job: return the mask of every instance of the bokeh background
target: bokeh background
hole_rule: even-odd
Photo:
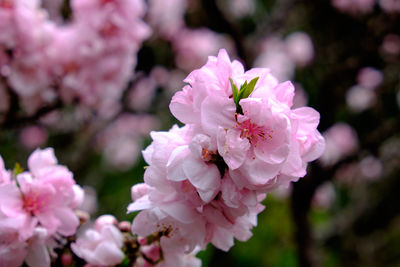
[[[88,197],[85,208],[95,217],[102,214],[114,214],[119,220],[132,220],[135,214],[126,214],[126,208],[130,201],[130,186],[142,181],[145,164],[139,152],[151,142],[149,134],[151,130],[167,130],[176,122],[167,108],[172,95],[183,87],[186,74],[203,65],[209,55],[217,55],[219,48],[225,48],[233,59],[241,61],[247,69],[254,67],[268,67],[280,81],[291,80],[296,86],[295,107],[307,105],[319,110],[321,117],[319,129],[327,140],[327,149],[321,159],[310,164],[307,176],[288,188],[281,188],[268,196],[264,202],[266,209],[259,217],[258,226],[253,229],[254,236],[247,242],[237,242],[227,254],[210,246],[198,255],[207,266],[400,266],[400,31],[400,0],[275,0],[148,0],[143,20],[151,29],[147,39],[129,54],[136,63],[128,64],[129,75],[119,86],[120,94],[113,105],[99,110],[78,97],[69,102],[57,95],[49,101],[40,100],[35,107],[30,106],[27,99],[21,95],[12,73],[19,71],[14,63],[15,51],[0,41],[0,152],[10,170],[16,161],[24,165],[29,154],[37,147],[54,147],[58,160],[73,172],[77,183],[85,187]],[[43,0],[40,5],[48,20],[60,27],[73,21],[74,13],[69,0]],[[8,1],[0,0],[1,9]]]

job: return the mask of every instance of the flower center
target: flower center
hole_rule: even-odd
[[[47,201],[46,197],[38,195],[36,192],[30,192],[24,195],[23,208],[28,212],[34,215],[35,214],[39,212],[46,206],[47,202]]]
[[[251,122],[249,118],[248,120],[245,121],[240,123],[238,121],[236,128],[240,130],[241,131],[240,136],[242,138],[247,138],[251,144],[256,146],[258,142],[262,142],[272,138],[272,130],[267,129],[264,127]]]

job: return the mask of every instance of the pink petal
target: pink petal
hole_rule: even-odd
[[[215,135],[219,127],[228,128],[232,128],[235,124],[235,120],[234,115],[236,111],[236,108],[233,100],[225,97],[219,97],[212,95],[206,97],[202,104],[201,109],[201,118],[202,126],[205,132],[211,136]]]
[[[240,167],[246,159],[246,157],[250,148],[250,144],[248,140],[244,138],[240,138],[240,131],[230,129],[226,131],[226,130],[221,127],[219,127],[217,135],[218,152],[224,159],[224,160],[230,169],[234,170]]]

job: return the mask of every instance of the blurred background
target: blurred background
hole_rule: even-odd
[[[210,246],[199,254],[204,266],[400,266],[400,31],[400,0],[216,0],[147,0],[134,15],[118,13],[125,25],[114,25],[104,16],[92,23],[90,11],[102,13],[101,6],[96,10],[82,0],[49,0],[35,1],[28,16],[16,26],[16,32],[23,37],[15,38],[6,15],[14,1],[0,0],[0,153],[11,170],[17,161],[24,167],[27,157],[37,147],[54,147],[57,158],[73,172],[77,182],[84,187],[88,197],[84,207],[93,217],[110,212],[121,220],[131,220],[135,214],[126,215],[126,208],[130,201],[130,186],[142,181],[145,164],[140,151],[151,142],[149,132],[156,130],[167,130],[176,122],[168,110],[170,98],[185,85],[183,80],[191,71],[204,65],[209,55],[217,55],[219,48],[225,48],[233,59],[241,61],[247,70],[253,67],[268,67],[280,81],[291,80],[297,89],[293,108],[309,105],[321,113],[320,129],[326,139],[326,151],[320,159],[309,166],[308,175],[288,188],[281,188],[264,200],[266,210],[258,217],[259,222],[248,242],[237,242],[227,254]],[[91,47],[86,54],[73,54],[82,47]],[[29,24],[41,32],[32,34]],[[81,36],[96,36],[89,41]],[[96,45],[102,48],[93,52]],[[66,54],[64,59],[56,54]],[[113,1],[95,0],[103,3]]]

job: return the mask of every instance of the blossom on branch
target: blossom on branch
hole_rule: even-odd
[[[279,83],[268,69],[256,68],[245,72],[242,64],[237,61],[231,62],[226,50],[220,50],[218,57],[209,57],[208,62],[201,68],[193,71],[185,80],[188,84],[181,91],[176,93],[171,102],[170,109],[173,115],[186,125],[182,127],[174,126],[167,132],[151,132],[153,142],[142,153],[149,166],[145,169],[144,184],[132,186],[132,195],[133,203],[128,206],[128,212],[140,211],[132,225],[132,233],[144,236],[153,233],[160,233],[160,246],[166,266],[184,266],[174,262],[169,264],[167,259],[173,255],[194,252],[197,248],[204,249],[209,242],[223,250],[228,251],[236,239],[246,242],[251,236],[251,228],[257,224],[257,214],[265,208],[260,203],[269,192],[281,185],[288,185],[306,174],[307,163],[319,157],[324,150],[325,144],[324,139],[318,131],[319,113],[308,107],[291,109],[294,95],[294,86],[289,82]]]
[[[1,159],[0,172],[1,177],[0,184],[0,235],[6,240],[1,249],[1,254],[5,251],[19,251],[21,262],[1,256],[0,266],[19,266],[25,258],[26,262],[31,266],[37,266],[41,262],[51,264],[46,245],[53,246],[55,240],[63,236],[70,236],[75,234],[80,222],[75,212],[76,208],[80,205],[83,197],[81,188],[76,185],[71,172],[65,167],[58,164],[52,148],[37,150],[32,153],[28,160],[29,171],[22,171],[18,167],[14,171],[14,177],[11,176],[10,172],[5,170]]]

